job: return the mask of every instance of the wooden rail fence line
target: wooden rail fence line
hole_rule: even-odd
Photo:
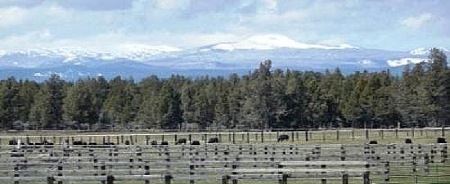
[[[381,177],[384,183],[390,183],[391,177],[404,175],[417,177],[430,175],[432,171],[430,168],[437,164],[448,163],[448,144],[420,144],[356,145],[300,145],[278,144],[208,144],[197,146],[187,145],[79,145],[79,146],[62,144],[62,145],[0,146],[0,181],[13,181],[17,183],[24,181],[47,181],[47,183],[63,183],[67,181],[97,181],[101,183],[112,183],[116,181],[139,180],[148,183],[152,180],[164,180],[166,184],[174,180],[186,180],[193,184],[198,180],[205,180],[210,179],[219,180],[223,183],[237,183],[241,180],[256,179],[276,180],[280,183],[287,183],[289,179],[315,178],[324,183],[331,179],[341,178],[342,183],[348,183],[349,179],[358,178],[364,183],[370,183],[374,178]],[[445,172],[439,175],[446,176]]]

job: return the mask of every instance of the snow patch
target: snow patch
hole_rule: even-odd
[[[373,61],[368,59],[365,59],[358,62],[360,64],[367,65],[371,65],[375,63]]]
[[[229,43],[218,44],[211,47],[212,49],[229,51],[238,50],[245,50],[243,49],[252,50],[250,49],[257,50],[268,50],[282,48],[305,49],[341,49],[358,48],[347,44],[342,44],[338,46],[328,46],[324,45],[312,44],[301,43],[293,40],[285,36],[281,35],[256,35],[244,40],[239,42]]]
[[[428,55],[429,53],[429,49],[425,48],[416,48],[418,49],[411,50],[410,53],[412,55]]]
[[[424,62],[430,62],[430,60],[429,59],[419,58],[400,58],[402,59],[392,60],[388,60],[386,61],[389,66],[394,67],[402,66],[410,64],[416,64]]]
[[[44,77],[48,76],[48,75],[38,72],[36,74],[35,72],[33,76],[38,77]]]
[[[431,48],[416,48],[418,49],[414,49],[409,52],[412,55],[418,55],[425,56],[429,55]],[[441,47],[437,48],[445,52],[449,52],[449,50],[443,47]]]

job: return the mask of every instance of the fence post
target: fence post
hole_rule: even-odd
[[[446,143],[445,146],[444,144],[441,150],[441,162],[444,163],[445,163],[448,157],[448,147]]]
[[[291,142],[294,142],[295,134],[294,130],[293,132],[292,130],[291,135],[292,137]]]
[[[232,143],[235,144],[235,131],[233,131],[232,136]]]
[[[264,143],[264,130],[262,130],[261,133],[261,143]]]
[[[399,128],[395,129],[395,133],[397,139],[398,137],[398,129]]]
[[[326,139],[326,133],[324,132],[325,130],[321,132],[322,134],[322,139],[324,143]]]
[[[288,174],[283,174],[282,177],[282,184],[287,184],[287,182]]]
[[[247,130],[247,142],[248,144],[250,142],[249,138],[250,140],[250,134]]]
[[[369,129],[366,129],[365,133],[366,131],[366,140],[369,140]]]
[[[190,165],[190,170],[189,175],[192,176],[195,174],[195,165],[190,164],[192,165]],[[195,182],[195,180],[191,179],[190,179],[189,183],[192,184],[196,183]]]
[[[113,175],[108,175],[107,178],[107,184],[114,184],[114,181],[115,179]]]
[[[222,177],[222,184],[228,184],[229,182],[230,177],[227,175],[223,176]]]
[[[232,175],[234,175],[233,180],[232,178],[232,183],[234,184],[238,184],[238,178],[237,180],[236,175],[239,174],[235,171],[237,168],[238,167],[236,163],[233,163],[232,167],[233,171],[232,169]]]
[[[445,137],[445,126],[442,127],[442,132],[441,133],[442,137]]]
[[[427,152],[424,156],[424,164],[425,168],[424,169],[425,173],[427,173],[428,175],[429,171],[429,167],[430,159],[428,154]]]
[[[366,184],[370,184],[370,171],[365,171],[363,177],[363,183]]]
[[[336,133],[338,133],[336,135],[336,139],[339,140],[339,131],[338,129]]]
[[[346,159],[346,151],[344,145],[341,145],[341,161],[345,161]]]
[[[164,179],[164,183],[167,184],[171,184],[171,179],[174,178],[170,175],[165,175]]]
[[[150,171],[149,173],[150,168],[147,161],[146,163],[145,161],[144,171],[145,169],[144,174],[145,175],[150,175]],[[150,180],[146,179],[145,182],[145,184],[150,184]]]
[[[20,166],[19,168],[18,163],[15,163],[14,170],[14,181],[15,179],[14,184],[19,184],[19,176],[20,178],[19,174],[20,172],[19,170]]]
[[[348,184],[349,183],[348,179],[349,181],[349,176],[346,172],[344,175],[343,173],[342,179],[342,183],[344,184]]]
[[[388,160],[385,164],[384,179],[385,183],[389,183],[390,179],[390,174],[389,176],[390,172],[390,163]]]
[[[305,141],[308,142],[309,138],[308,134],[308,130],[305,130]]]
[[[57,170],[58,168],[57,175],[60,177],[64,176],[63,175],[63,170],[62,161],[60,161],[59,163],[58,161],[58,165]],[[58,184],[62,184],[63,182],[62,181],[58,181]]]
[[[277,173],[282,175],[282,178],[279,178],[279,184],[284,184],[284,176],[283,172],[279,172]],[[283,167],[283,165],[279,164],[278,167],[280,169],[284,168]]]
[[[47,184],[54,184],[54,182],[55,180],[53,176],[48,176],[47,179]]]

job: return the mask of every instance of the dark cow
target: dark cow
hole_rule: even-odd
[[[162,140],[161,145],[169,145],[167,141],[163,141]]]
[[[377,144],[379,143],[375,140],[371,140],[370,142],[369,140],[369,144]]]
[[[150,144],[153,145],[157,145],[157,141],[155,140],[153,140],[153,142],[152,140]]]
[[[87,145],[87,143],[83,141],[73,141],[73,145]],[[38,144],[37,142],[36,144]]]
[[[53,142],[46,140],[45,139],[43,143],[42,143],[44,146],[44,148],[53,148],[54,146],[53,147],[54,143]]]
[[[191,145],[200,145],[200,142],[196,140],[192,141]]]
[[[208,143],[219,143],[219,139],[217,137],[213,137],[214,138],[210,138],[208,141]]]
[[[45,140],[41,143],[44,145],[54,145],[54,143],[49,140]]]
[[[177,140],[176,145],[181,144],[186,144],[187,140],[184,138],[179,139]]]
[[[412,144],[412,140],[408,138],[406,139],[405,140],[405,144]]]
[[[16,145],[19,143],[15,140],[9,140],[9,145]]]
[[[289,140],[289,136],[285,134],[282,134],[281,136],[280,134],[277,141],[280,142]]]
[[[442,137],[438,137],[440,138],[437,138],[437,143],[447,143],[446,139]]]

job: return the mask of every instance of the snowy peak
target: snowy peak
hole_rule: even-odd
[[[332,46],[313,44],[300,43],[285,36],[281,35],[256,35],[244,40],[239,42],[229,43],[225,43],[214,45],[210,49],[219,50],[231,51],[236,50],[269,50],[282,48],[301,49],[341,49],[358,48],[347,44],[343,44],[338,46]]]
[[[427,48],[416,48],[418,49],[414,49],[410,51],[410,54],[413,55],[428,55],[429,51],[429,49]]]
[[[124,45],[119,45],[107,50],[108,51],[86,49],[86,48],[71,47],[51,48],[45,48],[22,50],[4,51],[0,51],[0,57],[7,56],[21,55],[26,57],[35,58],[43,57],[50,58],[58,58],[63,60],[63,62],[68,62],[85,58],[98,58],[104,60],[111,60],[115,59],[122,58],[133,60],[143,60],[151,58],[156,55],[171,52],[180,51],[180,49],[174,47],[168,46],[157,46],[142,44],[122,44]]]
[[[115,52],[118,53],[118,57],[127,58],[133,60],[144,60],[149,59],[156,55],[166,53],[181,51],[181,49],[174,47],[162,45],[163,46],[157,46],[142,44],[126,44],[118,46],[118,50]]]

